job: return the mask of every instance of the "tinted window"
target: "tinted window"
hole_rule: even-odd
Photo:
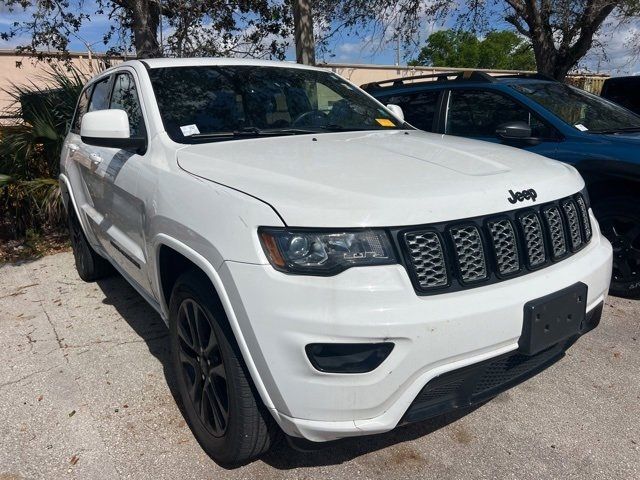
[[[438,103],[440,91],[426,91],[415,93],[390,96],[381,101],[386,104],[394,104],[398,105],[402,108],[405,115],[405,120],[414,126],[418,128],[429,132],[433,131],[433,125]]]
[[[602,96],[627,108],[637,113],[640,113],[640,77],[635,81],[629,80],[609,81],[605,82],[605,87]]]
[[[92,111],[99,110],[108,109],[109,95],[110,91],[109,86],[109,82],[110,78],[108,77],[96,83],[94,87],[89,106],[88,111]]]
[[[320,133],[334,131],[372,130],[403,128],[396,119],[370,98],[333,73],[321,71],[279,67],[229,66],[203,66],[199,67],[179,67],[151,69],[150,75],[155,95],[167,133],[176,141],[183,142],[225,140],[236,138],[233,132],[259,129],[263,133],[279,135],[302,133]]]
[[[495,137],[498,126],[507,122],[522,121],[528,124],[532,130],[532,136],[539,138],[553,138],[553,130],[520,104],[505,96],[494,92],[484,91],[474,91],[452,90],[450,96],[446,130],[447,134],[469,137]]]
[[[76,110],[74,119],[72,123],[72,132],[79,132],[83,115],[86,113],[89,102],[90,95],[91,91],[91,87],[84,89],[79,98]]]
[[[601,132],[614,132],[626,129],[635,129],[640,128],[640,117],[613,103],[579,89],[561,83],[551,82],[516,84],[513,88],[540,104],[567,123],[582,131]]]
[[[128,114],[131,136],[146,136],[145,128],[137,90],[133,77],[127,73],[122,73],[115,76],[110,106],[111,109],[119,109],[123,110]]]

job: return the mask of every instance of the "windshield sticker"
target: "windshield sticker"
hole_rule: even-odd
[[[182,126],[180,128],[182,133],[184,137],[197,134],[201,133],[200,132],[196,124],[190,124],[192,125],[188,125]]]
[[[588,131],[588,128],[581,124],[576,124],[575,127],[576,128],[581,131]]]
[[[378,124],[384,127],[395,127],[395,125],[391,120],[384,118],[377,118],[376,120]]]

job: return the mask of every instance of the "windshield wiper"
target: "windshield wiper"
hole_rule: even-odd
[[[238,130],[223,132],[202,133],[190,135],[184,138],[195,139],[219,139],[240,138],[266,136],[291,135],[302,134],[309,134],[316,133],[318,131],[294,128],[261,129],[257,127],[244,127]]]
[[[590,130],[589,133],[598,134],[610,134],[630,132],[640,132],[640,126],[635,126],[631,127],[625,127],[608,129]]]

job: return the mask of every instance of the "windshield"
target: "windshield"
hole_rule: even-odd
[[[149,74],[165,128],[172,140],[183,143],[222,140],[264,135],[285,135],[339,131],[376,130],[405,128],[400,122],[372,99],[333,73],[313,70],[281,67],[234,66],[191,66],[150,69]]]
[[[531,83],[512,85],[514,89],[538,103],[578,130],[594,133],[612,133],[640,129],[640,117],[625,109],[613,103],[574,87],[559,83],[544,82],[546,83]]]

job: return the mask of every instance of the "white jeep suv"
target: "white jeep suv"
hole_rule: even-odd
[[[333,72],[286,63],[217,59],[154,59],[125,62],[94,77],[83,91],[62,153],[60,182],[69,220],[77,271],[88,282],[117,269],[161,315],[169,326],[173,364],[186,420],[205,451],[224,465],[245,462],[267,450],[278,432],[315,442],[385,431],[491,398],[552,364],[583,334],[598,325],[611,274],[612,253],[591,212],[583,181],[574,168],[517,149],[419,131],[404,122],[399,107],[384,106]]]

